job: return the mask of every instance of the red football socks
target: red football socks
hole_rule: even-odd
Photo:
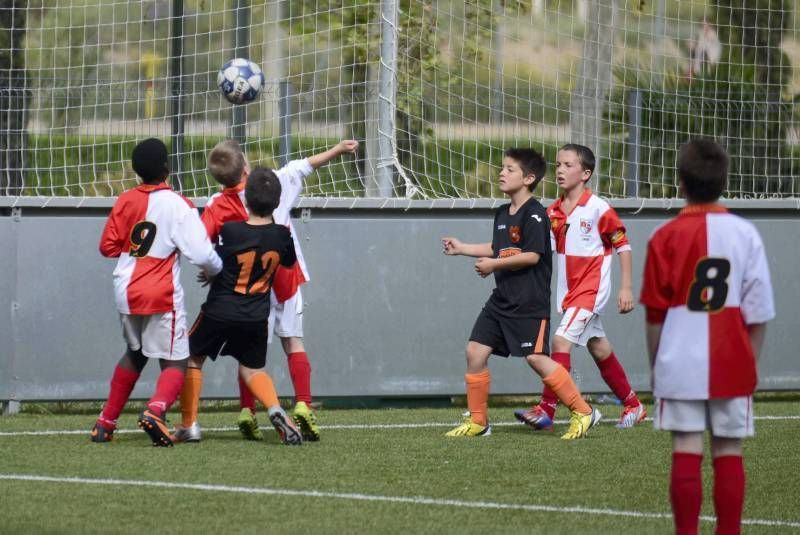
[[[554,391],[546,384],[544,384],[541,399],[539,405],[548,415],[553,420],[558,404],[558,399]],[[571,364],[570,353],[566,352],[554,352],[551,356],[552,360],[563,366],[568,373],[571,369]]]
[[[627,407],[635,407],[640,405],[640,401],[630,386],[625,372],[613,351],[607,358],[596,363],[602,377],[617,398]]]
[[[310,404],[312,400],[311,393],[311,366],[306,352],[295,352],[287,355],[288,366],[295,393],[295,402],[301,401]]]
[[[117,420],[130,396],[131,393],[140,375],[136,372],[117,365],[112,376],[109,395],[106,403],[101,413],[99,420],[106,426],[115,428]]]
[[[703,457],[701,454],[674,452],[672,458],[670,492],[676,535],[696,535],[698,531],[699,519],[702,501],[702,474],[701,469]]]
[[[178,398],[182,389],[185,377],[185,370],[177,367],[168,367],[161,371],[156,384],[156,390],[154,394],[147,403],[147,407],[157,416],[162,417]]]
[[[251,413],[255,414],[256,410],[256,399],[252,393],[244,380],[237,373],[239,385],[240,401],[240,409],[248,408],[251,412]]]
[[[713,462],[714,472],[714,484],[713,488],[715,509],[717,516],[716,535],[738,535],[741,530],[741,521],[745,492],[745,474],[742,456],[722,456],[715,458]]]

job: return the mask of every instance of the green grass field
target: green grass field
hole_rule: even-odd
[[[442,434],[459,421],[462,408],[424,409],[348,410],[321,409],[317,414],[324,431],[321,442],[291,448],[280,445],[273,431],[260,443],[243,441],[233,426],[236,415],[230,412],[201,413],[204,441],[168,449],[153,448],[145,434],[135,428],[135,414],[123,414],[117,439],[111,444],[89,443],[92,415],[50,415],[26,414],[0,418],[0,533],[147,533],[151,532],[196,533],[487,533],[671,533],[667,487],[670,457],[669,434],[653,432],[650,422],[631,430],[616,430],[611,424],[618,414],[618,406],[600,406],[608,418],[585,439],[566,443],[558,438],[566,423],[557,426],[556,433],[536,434],[513,421],[512,407],[492,408],[493,435],[476,439],[447,439]],[[793,401],[756,403],[756,437],[746,442],[747,492],[745,533],[800,533],[800,484],[798,480],[800,421],[800,403]],[[706,485],[703,514],[712,517],[709,457],[705,462]],[[713,521],[701,522],[701,533],[713,533]]]

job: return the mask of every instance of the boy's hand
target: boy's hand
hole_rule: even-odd
[[[313,169],[317,169],[331,161],[333,159],[345,153],[355,153],[359,145],[358,141],[354,140],[342,140],[337,144],[321,153],[308,157],[308,161]]]
[[[447,237],[442,238],[443,252],[446,255],[459,255],[461,252],[462,243],[457,238]]]
[[[475,265],[475,269],[479,276],[483,278],[487,277],[494,271],[495,267],[495,259],[486,257],[481,257],[476,261]]]
[[[339,154],[351,153],[355,153],[359,145],[358,141],[354,140],[342,140],[337,144],[335,148]]]
[[[196,281],[200,283],[202,287],[206,287],[213,281],[215,277],[211,275],[204,271],[200,271],[197,275]]]
[[[631,290],[626,288],[622,288],[619,292],[618,299],[618,308],[620,313],[625,314],[633,310],[634,306],[633,295]]]

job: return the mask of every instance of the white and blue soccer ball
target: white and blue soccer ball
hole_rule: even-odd
[[[234,104],[242,104],[254,101],[259,95],[265,83],[265,77],[259,66],[249,60],[241,58],[236,58],[226,62],[218,74],[217,83],[224,98]]]

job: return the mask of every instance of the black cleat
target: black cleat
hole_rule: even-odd
[[[91,431],[90,436],[90,441],[97,443],[105,443],[113,441],[113,434],[115,429],[103,426],[98,420],[95,424]]]
[[[146,432],[152,440],[153,446],[158,447],[172,447],[173,443],[171,439],[169,430],[164,419],[155,415],[151,410],[145,409],[141,414],[138,420],[138,426]]]

